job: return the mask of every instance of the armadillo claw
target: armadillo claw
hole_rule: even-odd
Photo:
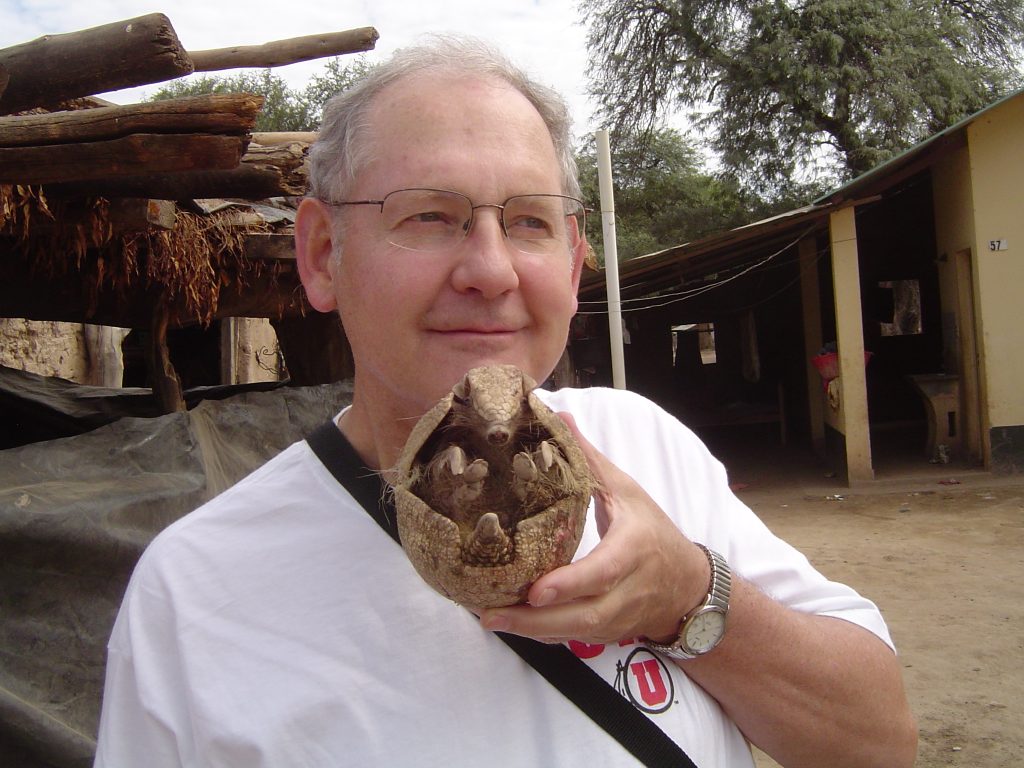
[[[544,573],[571,561],[581,539],[593,482],[585,458],[565,423],[531,391],[536,384],[515,366],[491,366],[470,370],[457,386],[422,417],[411,433],[395,467],[393,487],[401,544],[416,570],[428,585],[456,602],[475,609],[523,603],[531,584]],[[493,439],[500,431],[508,440]]]

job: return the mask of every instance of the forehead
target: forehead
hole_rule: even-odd
[[[405,186],[435,186],[467,192],[466,182],[487,192],[518,186],[517,192],[560,191],[560,168],[549,130],[531,101],[508,83],[497,78],[441,72],[410,75],[380,91],[369,111],[366,133],[369,160],[357,176],[357,187],[372,183],[381,192]]]

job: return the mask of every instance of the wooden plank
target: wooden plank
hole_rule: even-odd
[[[286,261],[295,262],[295,253],[294,238],[293,234],[283,234],[269,233],[267,234],[249,234],[244,237],[244,256],[249,259],[271,261]]]
[[[9,84],[0,97],[0,114],[9,114],[34,107],[47,106],[72,98],[164,81],[191,73],[194,69],[191,58],[181,45],[169,20],[164,14],[154,13],[127,20],[60,35],[47,35],[26,43],[0,50],[0,65],[9,73]]]
[[[96,181],[145,173],[173,173],[201,169],[228,169],[238,166],[248,141],[245,137],[195,134],[176,135],[134,134],[119,139],[78,144],[14,148],[0,148],[0,183],[37,184]],[[133,196],[155,197],[159,196],[142,194]]]
[[[845,438],[847,483],[851,485],[874,478],[870,439],[865,368],[862,306],[859,271],[858,246],[854,206],[847,206],[830,214],[830,241],[832,258],[836,332],[839,354],[839,377],[836,381],[840,396],[838,420]]]
[[[364,27],[333,33],[306,36],[271,42],[254,46],[241,46],[190,52],[196,71],[204,72],[247,67],[275,67],[320,58],[372,50],[380,36],[374,27]]]
[[[224,134],[245,134],[253,129],[264,100],[262,96],[250,94],[212,94],[165,100],[140,104],[51,113],[0,117],[0,147],[23,147],[113,139],[137,133],[181,133],[198,132]]]

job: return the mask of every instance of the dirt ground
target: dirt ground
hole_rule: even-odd
[[[796,477],[740,464],[735,468],[725,459],[736,491],[775,532],[801,549],[829,577],[848,583],[876,602],[883,611],[900,654],[908,692],[920,729],[918,767],[970,766],[974,768],[1001,768],[1024,765],[1024,517],[1024,476],[1006,478],[950,466],[924,466],[910,473],[894,472],[873,483],[846,489],[825,473]],[[758,753],[758,768],[774,768],[777,763]]]

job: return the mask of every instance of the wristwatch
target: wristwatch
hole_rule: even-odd
[[[678,637],[671,644],[661,644],[648,640],[644,641],[645,645],[654,650],[670,657],[683,660],[693,659],[714,649],[721,641],[725,633],[731,588],[731,572],[727,563],[722,556],[701,544],[697,544],[705,553],[711,566],[711,579],[708,593],[700,606],[682,620]]]

